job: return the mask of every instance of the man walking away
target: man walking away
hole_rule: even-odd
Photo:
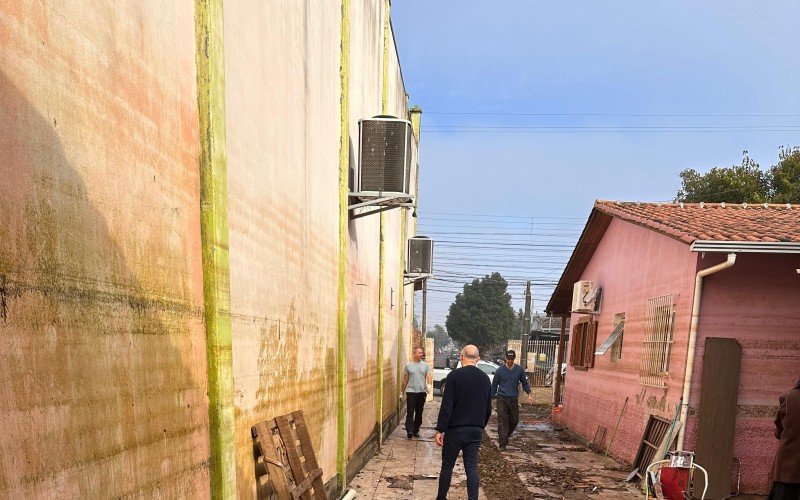
[[[519,384],[521,383],[525,392],[529,395],[528,402],[533,403],[533,397],[529,383],[521,366],[515,364],[516,354],[514,350],[508,350],[505,357],[506,361],[504,365],[497,369],[494,376],[491,388],[492,397],[497,399],[498,434],[499,450],[505,451],[510,436],[517,427],[519,420]]]
[[[459,453],[463,451],[463,460],[467,477],[468,500],[477,500],[479,491],[478,454],[485,427],[491,414],[491,386],[488,376],[475,366],[479,359],[478,349],[473,345],[466,345],[461,352],[461,367],[450,373],[445,380],[445,389],[441,404],[436,427],[435,443],[442,448],[442,465],[440,473],[437,500],[446,500],[450,485],[454,466]]]
[[[422,360],[423,352],[422,348],[418,347],[413,350],[413,360],[409,362],[405,365],[402,386],[402,390],[407,394],[407,411],[405,427],[408,439],[415,437],[419,437],[419,431],[422,421],[422,417],[424,406],[427,396],[427,383],[432,382],[432,376],[429,365]]]

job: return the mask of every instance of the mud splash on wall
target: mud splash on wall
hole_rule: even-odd
[[[73,164],[66,152],[59,130],[65,127],[67,136],[102,133],[99,129],[76,131],[69,121],[77,111],[55,105],[49,108],[59,117],[43,116],[20,87],[0,73],[0,115],[8,118],[0,129],[0,178],[10,180],[0,184],[0,211],[6,218],[0,244],[0,274],[5,275],[4,318],[0,323],[0,380],[0,414],[5,426],[0,442],[0,497],[164,495],[205,497],[208,483],[207,408],[200,282],[193,266],[199,266],[197,235],[184,228],[175,236],[181,243],[176,250],[166,235],[150,228],[167,226],[160,211],[149,210],[153,203],[179,205],[193,196],[193,183],[162,186],[148,184],[151,168],[127,164],[109,150],[104,161],[118,169],[119,177],[97,182],[104,170]],[[143,209],[134,214],[99,199],[113,199],[115,189],[137,198]],[[71,142],[69,157],[84,158],[99,154]],[[192,228],[191,215],[177,227]],[[186,167],[178,163],[159,167],[167,169]],[[142,181],[132,188],[129,179]],[[122,237],[133,232],[137,238]]]

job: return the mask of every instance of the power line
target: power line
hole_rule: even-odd
[[[434,235],[456,236],[459,235],[479,235],[502,236],[515,236],[538,237],[549,237],[572,238],[576,238],[580,235],[575,234],[574,236],[570,235],[549,233],[521,232],[523,233],[488,231],[437,231],[431,234]]]
[[[526,217],[525,220],[493,220],[464,218],[442,217],[433,217],[424,215],[420,215],[419,220],[419,224],[426,224],[428,220],[437,221],[466,222],[473,222],[497,224],[513,224],[534,225],[568,225],[572,226],[583,227],[584,223],[564,222],[537,222],[535,217]]]
[[[800,117],[800,114],[680,114],[676,113],[662,114],[630,113],[544,113],[522,112],[481,112],[471,111],[467,112],[447,111],[427,111],[426,109],[425,114],[429,115],[433,114],[438,115],[477,115],[500,116],[597,116],[620,117],[689,117],[693,118],[700,117],[791,117]]]
[[[572,130],[555,129],[543,130],[427,130],[426,134],[442,134],[447,133],[452,134],[456,133],[467,134],[565,134],[571,133],[586,134],[596,133],[599,134],[619,134],[623,133],[638,134],[652,134],[656,133],[677,134],[696,134],[719,133],[744,132],[766,132],[770,133],[777,132],[787,132],[800,131],[800,128],[790,129],[752,129],[743,128],[726,130],[725,129],[709,130],[673,130],[669,129],[649,130],[629,130],[625,129],[603,130],[574,129]]]
[[[454,125],[436,125],[422,126],[423,130],[431,131],[440,130],[450,130],[454,129],[463,130],[742,130],[758,130],[785,129],[791,131],[798,130],[798,125],[755,125],[721,126],[716,125],[708,126],[685,126],[657,125],[653,126],[647,125],[628,126],[616,125],[592,125],[588,126],[576,125],[470,125],[456,124]]]
[[[529,216],[511,215],[489,214],[464,213],[454,212],[433,212],[435,211],[428,212],[426,211],[421,214],[442,215],[456,216],[477,217],[506,218],[513,219],[524,219],[528,220],[533,219],[560,220],[586,220],[585,218],[579,217],[563,217],[541,216]]]

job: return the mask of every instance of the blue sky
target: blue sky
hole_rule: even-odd
[[[437,244],[435,271],[444,279],[430,283],[429,324],[442,322],[461,278],[485,274],[494,266],[510,277],[515,306],[521,305],[522,281],[534,279],[534,308],[541,310],[595,199],[666,201],[672,199],[678,186],[678,173],[686,167],[703,171],[740,162],[744,149],[765,168],[776,162],[780,145],[800,145],[800,47],[796,35],[796,21],[800,16],[800,2],[686,1],[576,1],[570,2],[393,0],[392,20],[410,103],[423,107],[419,231],[441,240],[475,244]],[[558,246],[529,248],[515,243],[553,244]]]

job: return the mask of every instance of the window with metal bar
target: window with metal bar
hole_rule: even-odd
[[[674,307],[672,295],[659,296],[648,300],[645,319],[645,332],[643,344],[643,353],[640,365],[639,382],[644,385],[656,387],[666,387],[669,376],[669,367],[674,319]]]

